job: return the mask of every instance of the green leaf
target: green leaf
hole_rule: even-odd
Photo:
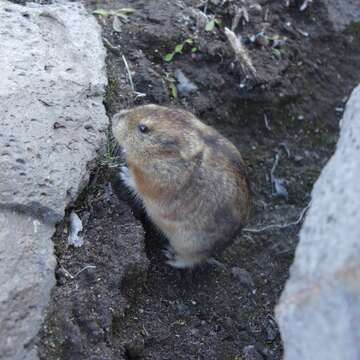
[[[120,33],[122,29],[121,30],[122,25],[120,20],[118,16],[114,16],[113,21],[113,22],[112,26],[114,31]]]
[[[175,99],[177,99],[178,96],[177,91],[176,85],[172,82],[170,82],[169,85],[171,92],[172,97]]]
[[[213,31],[213,30],[215,26],[215,19],[210,20],[207,24],[206,23],[205,31],[209,32]]]
[[[278,59],[281,59],[281,54],[280,50],[273,48],[272,51],[273,55]]]
[[[92,14],[106,17],[108,16],[112,16],[112,15],[120,17],[124,19],[127,19],[127,16],[130,15],[134,14],[136,12],[135,9],[129,8],[122,8],[120,9],[115,11],[113,10],[97,9],[92,12],[94,13]]]
[[[193,39],[191,38],[187,38],[185,41],[185,43],[189,44],[193,44]]]
[[[108,11],[104,9],[97,9],[93,11],[94,16],[95,15],[104,16],[108,16],[112,15],[112,12],[110,11]]]
[[[135,13],[136,11],[135,9],[131,8],[122,8],[118,10],[117,10],[115,14],[118,15],[118,14],[127,15],[131,15]]]
[[[125,23],[129,22],[128,21],[128,16],[124,14],[118,13],[115,15]]]
[[[172,61],[175,54],[174,52],[170,53],[169,53],[165,55],[164,59],[166,62],[170,62]]]
[[[195,53],[199,50],[195,47],[193,47],[191,50],[192,53]]]
[[[174,53],[182,53],[182,52],[184,45],[185,44],[179,44],[175,46]]]

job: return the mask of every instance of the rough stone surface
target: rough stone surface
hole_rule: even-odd
[[[341,133],[336,152],[324,169],[314,188],[312,195],[312,204],[302,229],[294,263],[291,269],[291,274],[276,310],[285,348],[285,360],[311,359],[326,360],[359,360],[360,354],[360,232],[360,85],[354,91],[347,105],[341,125]]]
[[[352,22],[360,22],[360,4],[359,0],[325,0],[324,2],[328,10],[329,18],[333,24],[335,29],[340,31],[345,29]]]
[[[0,64],[1,71],[0,90],[0,107],[2,113],[0,123],[0,342],[0,359],[32,359],[37,357],[32,340],[37,333],[54,279],[53,273],[55,262],[51,237],[55,229],[55,223],[62,219],[65,207],[75,198],[87,181],[88,175],[88,164],[95,156],[104,139],[107,120],[102,102],[106,83],[105,68],[105,51],[102,44],[99,26],[94,18],[87,14],[83,6],[77,3],[59,3],[47,6],[32,4],[25,7],[2,1],[0,5],[0,41],[1,45]]]
[[[53,256],[53,248],[50,239],[53,233],[53,227],[44,224],[30,216],[18,214],[12,211],[8,212],[0,212],[0,272],[1,276],[0,293],[0,359],[36,359],[36,353],[31,344],[34,334],[41,324],[42,318],[42,309],[46,306],[49,293],[54,283],[53,271],[55,264],[55,260]],[[29,351],[25,354],[23,345],[28,346]]]

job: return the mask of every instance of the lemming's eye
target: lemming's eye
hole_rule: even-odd
[[[140,124],[138,127],[140,132],[142,133],[146,133],[149,132],[149,128],[145,125],[144,124]]]

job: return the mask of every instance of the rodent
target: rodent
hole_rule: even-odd
[[[209,259],[227,246],[245,223],[249,215],[251,202],[249,185],[244,162],[237,148],[217,131],[199,120],[191,113],[183,110],[153,105],[145,105],[126,110],[122,110],[112,118],[112,133],[123,150],[127,166],[122,168],[121,176],[126,185],[132,190],[141,201],[149,218],[168,239],[170,247],[166,253],[169,265],[179,268],[191,268]]]

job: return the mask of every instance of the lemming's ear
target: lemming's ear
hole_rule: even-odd
[[[117,113],[112,117],[112,122],[114,128],[119,122],[124,115],[130,111],[131,110],[125,109],[123,110],[122,110]]]
[[[185,140],[183,144],[182,144],[180,152],[180,156],[185,160],[191,160],[193,159],[199,154],[203,151],[204,145],[199,139],[199,138],[189,135],[185,138]]]

